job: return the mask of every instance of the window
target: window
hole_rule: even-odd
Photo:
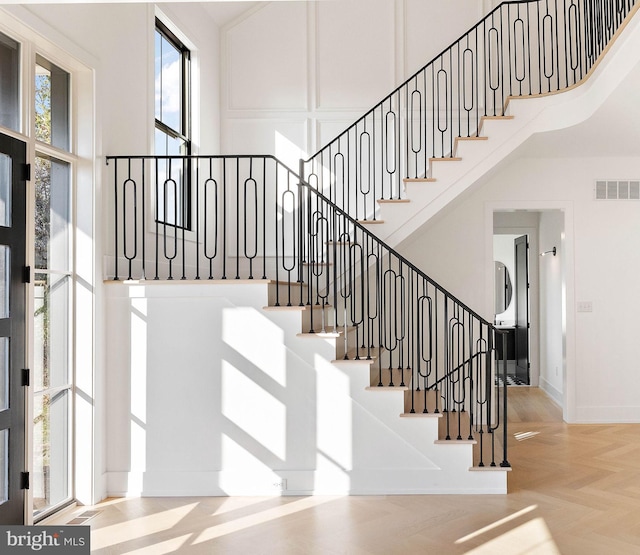
[[[180,40],[160,21],[156,19],[155,46],[155,155],[191,155],[189,91],[190,71],[190,52]],[[190,166],[188,161],[164,160],[159,162],[157,186],[155,193],[156,203],[156,217],[159,222],[186,229],[191,229],[190,198]]]
[[[35,94],[35,134],[37,140],[46,143],[63,150],[69,151],[69,74],[60,68],[38,55],[36,59]]]
[[[33,510],[36,517],[44,515],[72,498],[71,460],[72,444],[72,322],[72,197],[71,178],[73,165],[71,161],[58,159],[59,154],[52,147],[68,152],[70,143],[69,131],[70,77],[68,73],[42,57],[37,55],[35,68],[34,123],[36,153],[34,174],[35,200],[34,340],[33,399],[34,416],[33,429]]]
[[[19,112],[19,61],[20,51],[18,43],[0,32],[0,125],[18,132],[20,123]]]

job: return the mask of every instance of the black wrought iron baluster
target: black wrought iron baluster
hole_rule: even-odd
[[[300,297],[299,306],[313,306],[314,290],[313,267],[308,263],[305,277],[303,265],[305,261],[310,261],[314,259],[312,248],[313,239],[311,231],[312,221],[314,196],[310,194],[305,194],[300,197],[304,201],[304,207],[301,211],[301,217],[305,217],[305,222],[301,227],[306,230],[306,238],[300,237],[301,245],[306,244],[305,255],[300,258],[299,278],[300,282],[305,282],[307,285],[307,295],[305,300],[302,294]],[[313,321],[313,310],[311,313],[311,329],[314,330]],[[316,199],[316,203],[321,202]],[[300,184],[301,189],[303,184]],[[300,250],[302,253],[302,246]],[[289,291],[291,286],[289,285]]]
[[[209,158],[209,177],[204,181],[203,188],[204,199],[203,214],[204,223],[203,252],[205,258],[209,260],[209,280],[213,280],[213,262],[217,255],[218,247],[218,196],[219,194],[217,181],[213,177],[213,160]],[[213,186],[213,227],[214,231],[213,244],[214,248],[211,254],[208,248],[209,242],[209,206],[210,208],[209,190]]]
[[[498,30],[495,28],[492,15],[491,27],[487,34],[487,45],[488,49],[487,53],[488,77],[489,88],[491,91],[492,96],[493,116],[497,115],[496,109],[497,99],[497,93],[500,81],[499,76],[499,60],[500,56]]]
[[[409,131],[410,129],[410,123],[412,120],[412,114],[410,110],[409,99],[409,87],[405,84],[402,88],[404,89],[404,93],[405,107],[403,112],[401,104],[402,102],[402,98],[399,94],[400,107],[399,108],[399,113],[405,115],[404,120],[404,133],[405,137],[404,148],[404,164],[401,163],[400,175],[408,175],[410,163],[409,159],[410,155],[409,154],[411,142]],[[404,171],[401,169],[404,165]]]
[[[142,266],[142,279],[146,281],[146,211],[147,207],[146,202],[146,187],[145,158],[140,159],[141,165],[141,214],[142,224],[140,236],[141,236],[142,258],[141,262]]]
[[[160,217],[159,208],[160,188],[159,179],[159,160],[157,157],[155,160],[155,208],[154,212],[155,226],[155,273],[154,280],[159,280],[159,239],[160,235],[159,230],[159,221]]]
[[[416,83],[416,87],[411,96],[410,125],[410,131],[411,143],[410,148],[413,153],[414,163],[414,172],[410,174],[407,167],[407,172],[404,173],[409,177],[412,175],[417,178],[419,171],[419,167],[418,156],[422,149],[422,137],[423,131],[422,127],[423,123],[422,100],[422,96],[417,87],[417,81]],[[417,134],[415,129],[416,123],[415,108],[416,104],[418,108],[417,121]],[[401,199],[401,186],[398,189],[398,199]]]
[[[531,25],[530,25],[532,17],[530,15],[530,4],[527,4],[524,8],[526,15],[526,53],[527,53],[526,57],[528,61],[527,70],[529,88],[528,89],[528,94],[531,95],[533,94],[533,83],[531,65],[532,55],[531,32]]]
[[[287,172],[286,188],[282,194],[281,201],[282,205],[281,210],[281,219],[283,224],[282,235],[282,245],[281,243],[283,269],[286,273],[287,277],[287,281],[290,285],[292,272],[296,269],[298,259],[297,255],[298,251],[296,243],[296,212],[293,208],[296,206],[295,195],[291,187],[291,174]],[[291,244],[287,245],[287,237],[288,235],[291,239]],[[291,306],[291,300],[289,297],[287,306]],[[291,257],[291,262],[287,263],[287,257]],[[287,223],[291,226],[287,232]],[[290,204],[287,211],[287,200]],[[289,254],[287,246],[291,249]]]
[[[258,234],[259,224],[258,199],[260,191],[256,180],[253,174],[253,158],[249,158],[249,176],[244,182],[244,228],[243,232],[244,236],[244,257],[249,263],[249,272],[248,279],[254,279],[253,272],[253,265],[258,252]],[[248,236],[252,228],[253,232],[253,244],[249,245]],[[253,221],[251,221],[251,215],[247,211],[253,206]],[[264,183],[263,185],[263,197],[264,195]],[[251,203],[250,200],[251,196],[253,197]]]
[[[558,8],[558,0],[554,0],[555,26],[555,35],[554,48],[555,52],[556,80],[556,91],[559,91],[561,89],[560,82],[560,45],[558,31],[559,27]]]
[[[395,154],[394,167],[394,171],[392,177],[392,195],[395,188],[400,186],[400,182],[402,174],[402,101],[400,88],[395,95],[397,104],[395,122],[394,150]]]
[[[445,155],[445,133],[447,129],[448,119],[447,115],[449,107],[448,102],[448,84],[447,73],[444,68],[444,62],[441,56],[440,64],[440,68],[437,73],[436,91],[438,104],[437,115],[437,129],[439,137],[439,145],[440,149],[438,157],[442,159]],[[444,109],[441,103],[443,99],[444,96]]]
[[[181,216],[179,228],[181,233],[182,259],[182,271],[181,280],[186,280],[186,247],[185,238],[186,228],[189,224],[188,217],[190,194],[187,188],[190,178],[190,167],[191,169],[190,159],[182,159],[181,194],[179,206]]]
[[[262,173],[264,186],[262,200],[262,250],[263,266],[262,279],[267,280],[267,270],[266,266],[267,258],[267,207],[266,203],[267,195],[267,158],[263,157],[263,166]],[[300,172],[301,177],[304,172]],[[299,194],[303,193],[299,190]]]
[[[364,299],[365,288],[364,279],[365,275],[364,270],[364,255],[362,244],[355,242],[350,244],[349,250],[350,256],[350,270],[352,274],[351,278],[353,283],[350,307],[350,315],[351,325],[356,326],[355,335],[355,344],[356,348],[355,359],[360,360],[360,354],[361,350],[365,349],[365,338]]]
[[[200,280],[200,212],[201,208],[200,201],[200,170],[201,162],[197,158],[195,161],[196,166],[195,171],[195,187],[196,195],[195,210],[196,214],[195,221],[195,227],[196,241],[194,246],[195,254],[195,261],[196,267],[195,280]]]
[[[115,234],[114,241],[115,254],[114,267],[114,280],[119,282],[119,275],[118,260],[119,256],[118,245],[119,242],[118,223],[118,160],[115,160],[114,165],[114,236]]]
[[[508,30],[507,35],[507,55],[506,55],[508,72],[509,73],[508,78],[509,87],[508,92],[508,96],[513,96],[513,86],[512,63],[511,65],[512,55],[516,53],[512,49],[512,38],[515,42],[515,35],[511,31],[511,4],[508,4],[506,8],[507,12],[507,21],[506,25]],[[504,108],[504,101],[507,96],[506,90],[503,90],[502,100],[503,110]],[[501,35],[503,32],[501,20]]]
[[[223,280],[227,279],[226,272],[227,248],[227,236],[226,238],[227,229],[227,159],[223,158],[222,162],[223,166],[222,173],[222,230],[223,234],[222,241],[222,278]],[[277,219],[277,208],[275,212]],[[277,248],[277,239],[276,241],[276,250]]]
[[[514,76],[518,84],[518,93],[521,97],[523,93],[523,84],[525,77],[524,65],[526,54],[524,23],[520,16],[520,6],[518,3],[517,10],[517,17],[514,22],[513,28],[514,42]],[[518,49],[518,45],[520,45],[520,50]]]
[[[236,192],[236,223],[235,236],[236,250],[235,254],[236,264],[236,271],[235,280],[240,278],[239,272],[240,254],[240,207],[241,203],[240,194],[240,158],[236,157],[236,172],[235,176]]]
[[[464,342],[464,327],[461,323],[457,314],[458,310],[454,310],[454,315],[448,322],[448,335],[450,335],[449,361],[451,377],[451,390],[452,400],[451,404],[452,412],[456,414],[457,436],[457,440],[461,440],[461,416],[464,400],[463,387],[464,383],[463,376],[463,367],[464,355],[461,351],[461,346]]]
[[[363,132],[360,135],[359,148],[360,152],[359,163],[360,185],[359,190],[362,195],[363,215],[365,220],[368,219],[368,206],[369,196],[372,192],[371,173],[371,136],[367,129],[365,120]],[[374,205],[373,212],[373,221],[377,218]]]
[[[428,127],[427,123],[428,103],[428,98],[427,71],[423,70],[422,73],[423,78],[424,104],[423,116],[421,118],[421,124],[424,129],[424,137],[423,160],[422,166],[419,171],[417,168],[415,173],[414,178],[427,177],[429,155],[428,140]],[[421,140],[422,138],[422,132],[421,134]]]
[[[500,28],[498,34],[497,46],[498,56],[498,65],[499,85],[498,87],[500,91],[495,102],[500,102],[500,106],[498,107],[494,105],[494,115],[501,115],[504,107],[505,89],[505,78],[504,45],[503,16],[505,7],[501,4],[499,12],[499,24]]]
[[[137,192],[137,185],[135,181],[131,176],[131,158],[128,161],[128,170],[127,179],[123,181],[122,193],[123,201],[122,211],[123,227],[123,253],[124,257],[128,262],[128,280],[133,279],[132,273],[133,269],[133,261],[137,256],[138,221]],[[133,201],[133,252],[128,254],[128,239],[127,234],[129,218],[127,211],[127,190],[131,187],[133,191],[132,195]]]
[[[172,158],[168,158],[166,166],[167,176],[163,183],[163,256],[168,262],[169,274],[167,279],[173,280],[173,262],[177,256],[178,252],[178,237],[177,233],[178,217],[178,200],[179,198],[177,182],[172,177]],[[174,227],[173,238],[173,252],[169,256],[168,243],[168,226]],[[167,202],[169,198],[173,198],[173,211],[172,224],[168,223]],[[173,185],[173,197],[169,196],[169,186]]]
[[[395,112],[392,108],[392,100],[389,98],[389,109],[386,113],[384,122],[385,128],[385,136],[386,154],[385,152],[386,171],[389,181],[389,192],[390,198],[393,194],[393,191],[395,179],[394,177],[397,170],[398,170],[396,162],[396,137],[398,124],[397,120],[397,116]],[[389,136],[391,133],[391,139]]]
[[[469,415],[469,433],[467,439],[469,440],[473,440],[473,427],[475,419],[474,391],[473,368],[473,364],[476,354],[473,349],[474,341],[474,323],[470,313],[467,313],[467,324],[468,328],[467,335],[469,339],[469,356],[465,365],[466,367],[465,375],[468,382],[469,393],[468,397]]]
[[[367,248],[367,282],[368,286],[367,303],[368,331],[369,335],[367,343],[367,359],[372,360],[372,351],[376,350],[378,354],[378,363],[380,360],[380,336],[376,336],[376,325],[380,320],[380,316],[378,298],[378,293],[380,290],[380,275],[379,268],[380,262],[375,249],[372,244],[372,239],[363,235],[362,240],[366,242]],[[371,285],[373,281],[374,286]]]

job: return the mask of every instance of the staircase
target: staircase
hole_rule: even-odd
[[[185,424],[204,421],[198,437],[209,433],[228,456],[217,456],[198,481],[178,475],[206,456],[190,444],[184,444],[185,459],[168,472],[153,457],[139,478],[142,493],[156,495],[280,493],[506,493],[507,458],[506,388],[495,387],[496,374],[507,369],[495,347],[499,330],[392,248],[422,226],[425,221],[472,187],[532,133],[543,129],[566,96],[587,116],[590,104],[574,98],[603,95],[594,81],[553,98],[545,95],[577,84],[593,68],[606,45],[632,16],[634,2],[528,2],[504,3],[458,41],[295,172],[271,156],[109,156],[114,194],[114,222],[108,310],[116,323],[131,322],[154,307],[167,323],[187,321],[188,334],[178,330],[179,341],[172,341],[161,324],[149,327],[144,337],[163,376],[188,359],[191,367],[214,370],[197,372],[193,379],[210,385],[209,395],[184,404]],[[265,421],[265,404],[249,405],[228,377],[248,390],[260,383],[284,408],[284,420],[276,409],[270,413],[287,436],[274,441]],[[113,367],[124,373],[115,383],[128,383],[134,372],[132,326],[116,326],[114,341],[130,345],[123,355],[113,354]],[[187,204],[166,202],[188,188],[193,192],[193,224],[189,230],[175,225]],[[577,56],[546,63],[547,32]],[[133,471],[114,473],[110,493],[125,493]],[[238,340],[261,343],[265,352],[226,351]],[[543,38],[513,49],[535,26],[539,22]],[[521,61],[537,57],[540,73],[525,74]],[[269,437],[261,447],[245,431],[257,430]],[[160,380],[155,387],[170,399],[173,384]],[[236,323],[229,336],[226,317]],[[502,25],[511,31],[495,37]],[[514,92],[537,98],[512,98]],[[632,39],[618,48],[634,48]]]
[[[638,8],[636,2],[559,0],[503,2],[468,32],[423,67],[312,157],[300,163],[300,175],[354,218],[372,229],[384,242],[395,247],[444,208],[482,183],[483,179],[533,134],[569,127],[587,119],[632,69],[640,41],[633,16]],[[616,40],[628,26],[623,40]]]

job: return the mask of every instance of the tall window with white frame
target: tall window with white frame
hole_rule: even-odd
[[[156,18],[155,37],[155,154],[162,156],[185,156],[191,154],[190,122],[190,51],[163,22]],[[176,159],[162,159],[158,161],[156,187],[154,194],[156,201],[156,220],[162,224],[184,229],[191,230],[191,204],[190,165],[188,160]]]
[[[35,189],[35,260],[34,283],[34,358],[33,381],[34,400],[33,445],[33,509],[36,519],[45,515],[71,499],[73,495],[71,475],[72,433],[72,315],[72,191],[73,157],[70,153],[70,131],[69,118],[70,96],[70,74],[43,57],[37,55],[35,73],[34,124],[36,149],[34,179]]]

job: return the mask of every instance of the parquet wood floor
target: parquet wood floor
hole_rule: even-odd
[[[169,498],[113,499],[94,507],[102,512],[88,521],[92,528],[92,554],[161,555],[168,553],[195,554],[350,554],[359,555],[452,554],[495,555],[530,554],[607,555],[640,553],[640,425],[568,425],[562,422],[560,409],[540,390],[533,388],[510,388],[510,460],[514,468],[509,477],[509,495],[484,496],[414,496],[270,498]],[[82,514],[86,507],[74,511]]]

